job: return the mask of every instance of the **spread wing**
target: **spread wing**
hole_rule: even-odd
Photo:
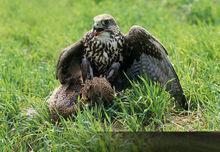
[[[80,67],[82,56],[83,49],[84,49],[82,41],[79,41],[75,43],[64,49],[60,55],[58,61],[56,71],[56,78],[62,83],[60,84],[65,84],[70,82],[71,81],[79,80],[79,79],[81,76],[81,72]]]
[[[133,79],[137,79],[138,75],[145,74],[153,81],[159,82],[163,86],[165,86],[166,90],[185,108],[187,108],[187,102],[183,91],[181,86],[177,75],[173,67],[168,58],[167,52],[164,46],[146,30],[139,26],[133,26],[125,37],[125,47],[123,52],[124,64],[123,66],[128,76]]]

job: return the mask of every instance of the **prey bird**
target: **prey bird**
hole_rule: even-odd
[[[102,14],[94,17],[94,23],[92,29],[85,34],[80,40],[66,48],[63,51],[60,55],[57,65],[56,75],[58,80],[63,84],[69,83],[78,77],[76,69],[81,69],[81,73],[84,83],[86,79],[91,79],[96,76],[105,76],[112,85],[119,89],[122,89],[126,87],[126,83],[124,73],[131,79],[138,79],[139,76],[143,74],[147,76],[152,82],[157,82],[166,89],[184,109],[187,109],[187,101],[177,75],[168,57],[167,51],[161,43],[144,28],[136,25],[131,27],[131,28],[127,34],[122,34],[116,21],[111,15],[106,14]]]

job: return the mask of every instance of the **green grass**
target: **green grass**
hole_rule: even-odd
[[[220,1],[216,0],[175,0],[169,1],[139,0],[134,2],[127,0],[111,2],[106,0],[83,0],[78,2],[69,0],[54,1],[50,0],[0,0],[0,129],[0,146],[2,151],[25,151],[29,150],[48,151],[70,150],[91,151],[108,148],[114,150],[101,139],[98,132],[107,131],[106,143],[113,142],[108,137],[111,131],[208,131],[220,131],[220,25]],[[133,89],[125,91],[124,95],[116,99],[114,105],[107,107],[98,105],[91,109],[87,108],[78,112],[73,121],[62,119],[60,125],[54,125],[49,118],[49,113],[46,101],[51,93],[60,83],[55,78],[55,64],[62,49],[80,38],[83,34],[91,28],[93,17],[102,13],[110,13],[117,19],[122,32],[126,33],[132,25],[137,24],[145,27],[163,43],[168,50],[170,58],[179,76],[183,88],[190,103],[190,108],[187,113],[175,107],[174,101],[170,99],[167,93],[155,85],[149,84],[145,81],[140,85],[133,83]],[[38,115],[32,118],[26,116],[26,110],[31,107],[37,110]]]

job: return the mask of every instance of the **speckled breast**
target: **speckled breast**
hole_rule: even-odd
[[[98,39],[91,34],[90,33],[86,35],[83,42],[84,42],[84,49],[85,47],[84,53],[84,57],[85,57],[89,60],[92,65],[92,66],[94,73],[99,75],[101,74],[105,74],[110,67],[114,62],[118,62],[123,60],[121,54],[123,47],[123,37],[121,36],[117,36],[113,37],[107,41],[105,42],[103,42]]]

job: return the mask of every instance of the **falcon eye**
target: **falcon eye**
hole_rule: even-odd
[[[102,25],[107,26],[109,24],[109,20],[105,20],[101,21]]]

